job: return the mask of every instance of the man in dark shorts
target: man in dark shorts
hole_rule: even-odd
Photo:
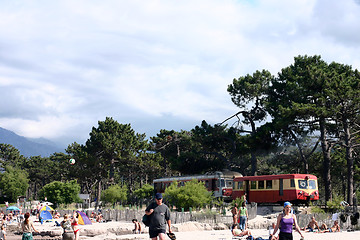
[[[168,225],[169,229],[169,233],[172,233],[171,228],[170,211],[166,204],[163,203],[163,198],[161,193],[156,193],[155,196],[155,202],[152,203],[146,208],[145,213],[146,215],[150,216],[149,234],[151,239],[153,240],[157,240],[159,236],[159,240],[165,240],[166,227],[166,223]]]

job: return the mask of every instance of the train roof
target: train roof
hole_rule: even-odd
[[[219,177],[229,178],[233,179],[237,177],[241,176],[243,175],[237,172],[229,171],[224,170],[226,171],[209,172],[201,175],[180,176],[178,176],[168,177],[156,179],[153,181],[154,183],[159,182],[171,182],[180,180],[187,181],[185,180],[200,179],[207,179]]]
[[[315,179],[316,181],[317,177],[315,175],[307,174],[280,174],[278,175],[268,175],[250,176],[237,177],[233,180],[235,181],[239,181],[250,180],[254,181],[257,180],[264,180],[283,179],[287,179],[302,178]]]

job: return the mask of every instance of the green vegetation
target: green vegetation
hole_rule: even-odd
[[[4,170],[6,170],[4,173],[0,174],[0,188],[4,197],[5,195],[7,199],[11,201],[16,202],[18,196],[26,195],[25,194],[28,187],[28,176],[26,172],[22,170],[16,169],[10,166],[9,166]]]
[[[126,203],[127,197],[127,186],[121,186],[117,184],[118,185],[113,185],[111,186],[107,189],[102,192],[102,199],[106,202],[110,203],[114,205],[117,203]]]
[[[327,202],[327,206],[330,212],[337,212],[345,210],[345,208],[341,203],[343,200],[341,196],[339,196],[335,195],[332,199],[332,200]]]
[[[50,183],[44,186],[39,192],[39,196],[43,199],[47,198],[47,200],[53,203],[58,204],[70,204],[74,202],[80,202],[79,196],[78,195],[80,192],[80,187],[76,180],[73,180],[64,182],[55,181]]]
[[[174,206],[179,210],[183,208],[188,211],[190,208],[199,208],[205,206],[211,202],[211,193],[209,193],[202,182],[198,182],[196,179],[190,180],[192,181],[185,182],[184,186],[178,187],[178,182],[173,182],[165,191],[164,197],[170,204]]]
[[[134,196],[138,198],[139,199],[146,199],[150,200],[152,198],[154,191],[154,187],[149,184],[146,184],[139,188],[134,191]]]

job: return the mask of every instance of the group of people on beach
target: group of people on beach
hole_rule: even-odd
[[[78,214],[75,210],[71,218],[66,214],[63,216],[64,218],[60,225],[63,229],[63,233],[62,238],[64,240],[78,240],[79,238],[79,230],[80,230],[78,226]],[[33,232],[38,232],[36,233],[40,232],[35,228],[34,223],[30,218],[31,215],[29,211],[24,214],[24,220],[20,222],[19,223],[20,230],[22,231],[22,240],[32,240],[33,238]],[[6,224],[6,219],[4,216],[1,223],[0,240],[6,240],[6,229],[7,223]]]
[[[299,233],[302,239],[305,239],[301,231],[314,232],[316,228],[318,233],[331,232],[340,232],[340,227],[337,220],[335,221],[333,226],[329,228],[324,222],[320,227],[314,216],[306,227],[301,229],[298,225],[296,217],[292,210],[292,206],[290,202],[285,202],[283,211],[278,215],[276,223],[272,223],[272,225],[269,229],[269,240],[293,240],[293,227]],[[170,211],[167,205],[163,203],[163,198],[161,193],[155,193],[155,202],[152,202],[145,210],[145,214],[150,217],[149,231],[149,235],[152,240],[165,240],[165,236],[168,235],[171,240],[177,239],[171,229]],[[240,237],[247,236],[247,239],[255,239],[248,228],[248,211],[246,207],[246,199],[244,196],[244,200],[242,203],[240,209],[236,204],[232,210],[233,218],[233,224],[231,230],[233,236]],[[79,240],[80,230],[78,223],[79,212],[74,211],[72,216],[65,214],[60,225],[63,229],[62,240]],[[19,224],[23,233],[22,240],[33,240],[32,232],[38,232],[30,218],[30,213],[28,212],[24,214],[24,220]],[[2,219],[0,235],[0,240],[6,240],[6,222],[9,216],[2,213]],[[142,233],[141,223],[134,218],[132,221],[135,227],[133,231],[135,233]],[[91,216],[96,218],[95,215]],[[168,232],[166,231],[168,227]]]
[[[339,224],[337,220],[335,220],[333,226],[331,227],[329,227],[324,223],[319,227],[318,223],[315,218],[314,215],[307,226],[307,227],[302,228],[301,230],[308,232],[315,232],[319,233],[332,232],[340,232],[340,228]]]
[[[337,220],[334,221],[334,225],[332,227],[328,227],[324,222],[320,227],[313,216],[306,228],[300,228],[297,222],[297,219],[295,215],[292,210],[292,206],[290,202],[285,202],[283,211],[278,215],[276,223],[272,223],[272,226],[269,227],[269,240],[293,240],[293,228],[300,234],[302,240],[304,237],[302,231],[311,232],[315,232],[316,227],[318,229],[317,233],[334,232],[340,232],[340,228],[339,224]],[[247,218],[248,220],[247,209],[246,212],[246,224],[244,224],[244,217],[240,217],[245,214],[243,212],[246,210],[237,210],[236,204],[232,212],[233,216],[232,235],[239,237],[248,236],[247,240],[248,239],[262,239],[261,237],[255,238],[251,235],[251,231],[247,227]],[[243,209],[246,208],[245,201],[242,206]],[[238,212],[238,214],[235,213]]]

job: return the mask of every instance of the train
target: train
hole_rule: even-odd
[[[248,202],[265,203],[281,203],[287,201],[295,203],[308,203],[311,201],[319,200],[319,195],[317,177],[310,174],[283,174],[279,175],[272,175],[252,176],[238,177],[233,179],[234,183],[233,184],[232,198],[235,199],[246,194],[246,198]]]
[[[217,171],[215,172],[209,172],[205,174],[201,175],[187,176],[177,176],[165,178],[156,179],[153,181],[154,191],[163,193],[168,186],[172,183],[176,181],[178,182],[179,186],[183,186],[185,182],[190,181],[193,179],[197,179],[199,181],[203,182],[208,191],[212,193],[215,198],[221,198],[225,201],[232,201],[232,197],[234,178],[242,176],[240,173],[231,171]]]
[[[288,174],[272,175],[250,176],[244,176],[238,172],[228,171],[216,171],[218,172],[208,173],[202,175],[186,176],[180,176],[156,179],[153,181],[154,187],[154,191],[163,193],[168,186],[176,180],[180,186],[183,186],[185,182],[194,179],[203,182],[208,191],[212,192],[214,198],[222,198],[224,201],[229,202],[245,195],[248,203],[254,202],[257,203],[282,203],[286,201],[289,201],[293,203],[304,203],[308,204],[311,201],[319,200],[319,195],[317,177],[310,174]]]

